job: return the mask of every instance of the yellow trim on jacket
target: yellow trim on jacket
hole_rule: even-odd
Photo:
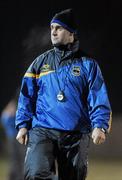
[[[54,70],[50,71],[44,72],[42,72],[40,74],[26,73],[25,73],[24,77],[26,77],[37,78],[37,79],[52,72],[54,72]]]

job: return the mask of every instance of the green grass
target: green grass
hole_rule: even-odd
[[[9,167],[8,160],[5,158],[0,158],[0,180],[6,180],[7,179],[8,169],[9,168],[8,165]]]
[[[122,180],[122,160],[110,160],[106,159],[98,160],[100,159],[96,160],[93,160],[93,159],[89,161],[88,175],[87,180]]]
[[[121,161],[119,160],[110,160],[104,159],[106,160],[101,159],[103,160],[97,159],[99,160],[91,159],[89,160],[88,175],[87,180],[122,180],[122,159]],[[0,158],[0,180],[6,180],[7,178],[8,168],[9,164],[8,166],[8,160],[5,158]]]

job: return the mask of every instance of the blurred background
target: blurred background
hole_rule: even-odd
[[[91,144],[89,155],[89,167],[88,180],[122,180],[122,142],[121,138],[122,134],[122,60],[121,56],[122,48],[121,44],[122,36],[122,27],[121,0],[91,1],[87,0],[83,1],[75,0],[76,1],[62,0],[61,1],[55,0],[47,0],[43,1],[39,0],[31,1],[24,1],[22,0],[14,1],[5,0],[0,2],[0,43],[1,47],[0,68],[1,79],[0,98],[0,113],[2,114],[3,110],[9,107],[8,104],[14,98],[15,106],[16,108],[17,90],[21,83],[22,78],[29,64],[40,54],[51,47],[50,36],[50,21],[56,12],[60,11],[67,8],[74,8],[75,13],[79,29],[80,44],[83,51],[97,60],[100,66],[106,83],[113,112],[113,120],[111,132],[107,137],[107,140],[105,144],[98,146]],[[7,136],[3,123],[0,123],[0,180],[7,180],[10,167],[9,160],[9,148],[8,143],[10,135]]]

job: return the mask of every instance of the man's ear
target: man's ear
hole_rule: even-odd
[[[74,33],[71,33],[70,31],[70,36],[71,44],[74,40]]]
[[[70,32],[70,36],[74,36],[74,33]]]

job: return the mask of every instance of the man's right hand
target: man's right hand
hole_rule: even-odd
[[[27,128],[21,128],[18,133],[16,137],[17,141],[21,144],[22,144],[26,145],[28,140],[28,137],[27,132],[28,132]]]

